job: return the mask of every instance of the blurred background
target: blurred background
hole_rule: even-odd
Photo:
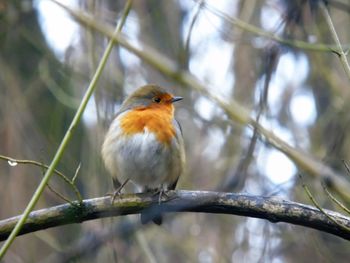
[[[287,40],[300,40],[313,44],[322,43],[332,45],[333,41],[328,27],[316,0],[265,0],[211,0],[203,1],[181,0],[139,0],[134,2],[122,31],[124,36],[135,45],[152,47],[175,63],[179,69],[189,72],[198,78],[210,92],[228,102],[236,100],[255,118],[289,144],[347,176],[342,160],[350,160],[348,127],[350,123],[349,81],[336,54],[326,49],[298,48],[294,45],[286,45],[263,36],[265,31]],[[84,198],[103,196],[112,190],[112,182],[101,161],[100,148],[107,128],[124,97],[142,84],[156,83],[185,98],[177,106],[176,115],[184,130],[187,159],[186,172],[179,180],[178,189],[227,191],[277,197],[310,204],[298,178],[298,173],[302,173],[305,182],[323,207],[338,210],[322,190],[320,178],[299,170],[295,163],[269,144],[251,128],[230,120],[216,103],[189,87],[180,84],[170,77],[162,74],[122,47],[115,46],[82,119],[58,167],[67,177],[72,178],[80,163],[81,167],[77,180],[77,186]],[[126,218],[111,218],[54,228],[18,237],[5,258],[5,262],[266,262],[350,262],[349,243],[339,238],[318,231],[283,223],[273,224],[264,220],[234,216],[193,213],[178,213],[167,216],[162,226],[149,225],[122,232]],[[61,8],[49,0],[0,0],[0,154],[14,158],[33,160],[49,164],[68,127],[108,42],[106,37],[76,22]],[[44,173],[41,168],[0,160],[0,220],[22,213]],[[113,28],[119,20],[126,1],[62,0],[63,4],[91,15],[98,22]],[[333,22],[345,50],[350,47],[350,0],[329,0],[328,5]],[[62,194],[72,200],[76,198],[72,189],[57,176],[53,176],[49,184]],[[65,202],[47,188],[36,208],[44,208]],[[259,31],[237,26],[235,19],[254,25]],[[350,200],[341,200],[349,205]],[[139,217],[127,216],[131,220]]]

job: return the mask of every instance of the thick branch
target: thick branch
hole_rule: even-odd
[[[154,215],[161,213],[181,211],[192,212],[200,212],[237,215],[266,219],[274,223],[279,222],[284,222],[316,229],[325,232],[350,240],[350,233],[339,226],[341,225],[350,227],[350,218],[335,212],[327,211],[328,215],[332,217],[339,225],[336,224],[327,218],[324,214],[314,207],[284,200],[273,197],[265,197],[242,194],[225,193],[202,191],[169,191],[167,201],[163,201],[159,206],[157,196],[150,197],[149,195],[141,194],[133,194],[123,195],[115,200],[112,206],[110,197],[103,197],[84,200],[82,206],[77,205],[65,204],[32,212],[21,230],[20,234],[28,233],[48,228],[67,224],[78,223],[88,220],[106,217],[140,213],[142,211],[148,211],[149,214]],[[11,218],[0,221],[0,240],[5,240],[17,222],[20,217],[16,216]]]

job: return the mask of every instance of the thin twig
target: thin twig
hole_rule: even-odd
[[[63,200],[71,204],[71,205],[75,205],[74,202],[73,202],[57,191],[48,183],[47,182],[47,186],[50,191]],[[44,176],[45,172],[45,167],[44,167],[45,165],[41,167],[42,169],[42,176]],[[80,201],[80,205],[82,202],[83,201]],[[10,161],[9,162],[10,164]]]
[[[285,45],[300,49],[313,51],[326,52],[337,52],[343,48],[337,45],[333,46],[333,45],[320,44],[310,43],[298,40],[293,40],[285,39],[274,34],[270,32],[265,31],[260,28],[245,22],[237,18],[228,15],[212,6],[205,2],[202,6],[217,16],[236,26],[242,30],[246,31],[265,38],[270,39]],[[349,47],[347,45],[343,47]]]
[[[350,232],[350,228],[346,226],[341,224],[337,221],[322,208],[318,203],[314,197],[311,193],[307,186],[306,186],[304,182],[302,182],[302,186],[304,189],[306,193],[311,201],[320,211],[321,212],[330,220],[335,224],[345,231],[347,231],[349,234]],[[301,175],[298,176],[300,177],[302,181],[302,179]]]
[[[49,167],[48,166],[39,162],[31,160],[22,160],[16,159],[2,155],[0,155],[0,159],[8,161],[9,165],[14,166],[18,164],[29,164],[43,168],[47,169]],[[51,191],[60,198],[66,202],[73,204],[73,202],[69,200],[69,199],[65,197],[57,191],[49,184],[47,184],[47,186],[49,189]],[[60,171],[55,170],[54,173],[61,177],[64,181],[70,185],[71,185],[70,181],[66,176],[59,172]]]
[[[188,33],[186,39],[185,45],[185,49],[188,55],[190,52],[190,45],[192,33],[192,31],[197,20],[199,16],[201,9],[203,5],[204,0],[201,0],[198,2],[198,6],[195,14],[190,24]]]
[[[10,157],[2,155],[0,155],[0,159],[15,163],[22,164],[29,164],[40,167],[41,168],[45,168],[46,170],[50,167],[47,165],[33,160],[17,159]],[[53,172],[59,176],[68,184],[72,183],[71,182],[64,174],[59,171],[55,169]]]
[[[72,179],[72,181],[74,184],[77,177],[81,167],[81,163],[79,163],[79,164]]]
[[[330,30],[331,34],[332,37],[336,44],[337,48],[337,54],[338,54],[344,70],[349,80],[350,80],[350,67],[345,53],[343,49],[336,31],[329,13],[324,1],[320,1],[320,7],[322,11],[324,16],[325,16],[326,22]]]
[[[322,186],[326,193],[331,199],[334,202],[342,209],[347,213],[350,215],[350,209],[349,209],[336,198],[331,194],[324,183],[322,183]]]
[[[72,201],[70,200],[66,197],[57,191],[51,186],[49,185],[51,184],[47,184],[48,189],[51,191],[60,198],[66,202],[72,205],[77,205]],[[79,203],[81,203],[80,201]]]
[[[349,176],[350,176],[350,168],[348,164],[345,160],[342,160],[343,163],[347,171]]]
[[[47,170],[49,167],[48,165],[32,160],[27,160],[17,159],[10,157],[2,155],[0,155],[0,159],[5,160],[9,161],[7,162],[12,162],[20,164],[29,164],[43,168]],[[63,179],[73,190],[79,202],[82,202],[83,199],[79,191],[74,183],[74,181],[72,181],[66,176],[62,173],[56,169],[54,169],[53,173],[54,173]],[[67,201],[66,197],[65,199],[64,197],[63,200]],[[53,190],[53,192],[57,193],[57,191]]]

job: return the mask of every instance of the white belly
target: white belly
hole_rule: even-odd
[[[168,168],[171,164],[171,157],[169,156],[170,152],[168,148],[159,143],[153,134],[146,131],[145,133],[132,135],[119,140],[116,144],[116,159],[120,176],[123,180],[128,178],[140,186],[146,186],[150,188],[156,188],[167,181],[168,173]]]
[[[141,188],[155,189],[161,187],[166,187],[174,183],[181,172],[181,161],[179,151],[179,147],[176,141],[172,140],[171,145],[164,145],[158,141],[154,134],[145,129],[143,133],[139,133],[132,135],[121,136],[121,130],[116,119],[106,137],[111,139],[106,140],[103,146],[102,152],[107,167],[118,180],[122,183],[128,178]]]

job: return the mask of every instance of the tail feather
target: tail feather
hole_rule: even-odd
[[[151,221],[152,221],[157,225],[161,225],[163,220],[163,219],[161,215],[154,216],[151,211],[144,211],[146,212],[142,212],[140,217],[141,219],[141,223],[143,224],[147,224]]]

